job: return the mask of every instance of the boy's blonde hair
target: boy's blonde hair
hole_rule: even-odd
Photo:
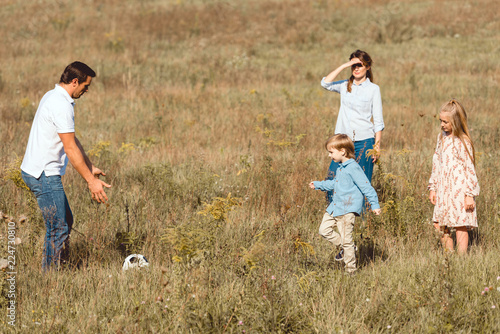
[[[466,112],[463,106],[455,99],[451,99],[451,100],[442,105],[439,112],[449,113],[450,117],[452,129],[452,135],[460,139],[473,163],[475,166],[475,150],[473,145],[468,127],[467,116]],[[469,152],[465,140],[469,142],[473,152]]]
[[[328,152],[328,149],[332,147],[338,150],[344,149],[346,154],[346,157],[354,159],[355,157],[355,150],[353,141],[346,135],[344,134],[337,134],[332,136],[326,141],[325,146],[325,147]]]

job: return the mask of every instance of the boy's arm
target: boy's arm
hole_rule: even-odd
[[[315,181],[311,182],[316,190],[327,191],[332,191],[334,188],[334,180],[327,180],[323,181]]]
[[[356,185],[361,191],[361,192],[367,199],[370,204],[371,208],[374,212],[380,209],[380,206],[378,201],[378,197],[375,190],[359,165],[350,171],[353,180]]]

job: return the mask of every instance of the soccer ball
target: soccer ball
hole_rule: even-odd
[[[147,267],[149,266],[149,262],[147,260],[143,255],[139,254],[131,254],[124,260],[122,270],[125,271],[132,268],[138,268]]]

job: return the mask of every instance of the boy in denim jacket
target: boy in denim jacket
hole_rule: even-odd
[[[317,181],[310,182],[309,188],[333,192],[333,200],[327,208],[319,229],[319,234],[334,245],[342,248],[335,258],[339,261],[344,260],[346,273],[353,274],[356,270],[355,248],[352,234],[356,215],[360,215],[363,207],[364,197],[366,197],[371,206],[372,211],[378,216],[381,212],[377,195],[362,169],[355,160],[354,145],[351,139],[346,134],[338,134],[329,138],[325,145],[331,159],[340,164],[333,180]],[[338,230],[338,234],[335,230],[336,226]]]

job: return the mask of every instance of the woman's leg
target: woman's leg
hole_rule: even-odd
[[[368,151],[369,150],[373,149],[374,142],[374,138],[354,142],[356,159],[355,159],[363,170],[369,181],[371,183],[374,165],[373,160]],[[362,208],[363,216],[366,212],[367,201],[365,197],[363,204],[363,210]]]
[[[368,139],[354,142],[356,160],[365,173],[365,174],[371,183],[373,171],[374,166],[373,159],[370,155],[368,151],[373,149],[374,142],[374,138],[370,138]]]

